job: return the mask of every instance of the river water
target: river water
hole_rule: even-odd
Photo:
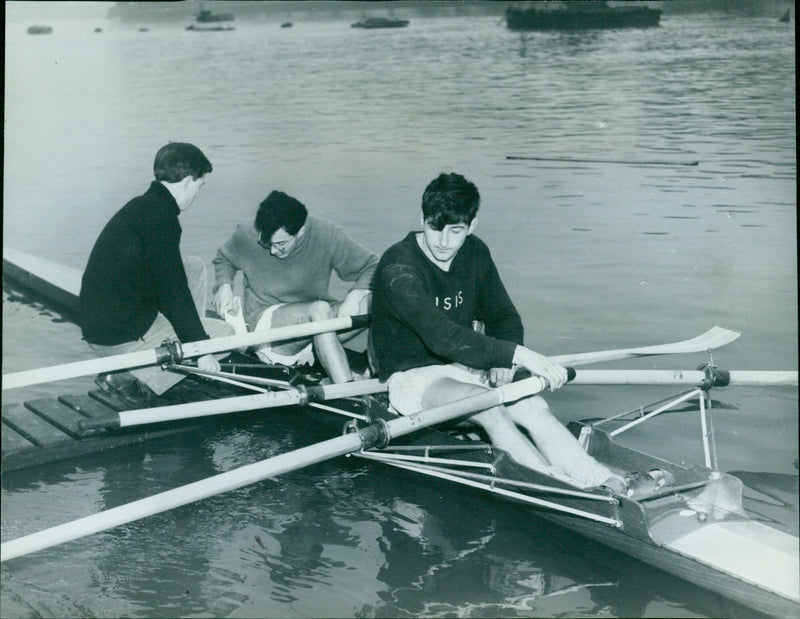
[[[487,242],[525,322],[527,344],[546,355],[680,341],[718,324],[744,333],[713,356],[725,369],[797,370],[795,28],[768,17],[715,13],[665,14],[658,29],[564,34],[518,34],[507,31],[499,14],[480,17],[414,18],[406,30],[366,31],[350,28],[351,15],[336,21],[299,21],[283,30],[274,22],[238,20],[232,33],[189,33],[176,21],[139,26],[111,21],[53,21],[52,36],[26,36],[27,22],[7,22],[3,243],[80,269],[107,218],[150,183],[152,156],[167,141],[191,141],[205,150],[215,168],[199,198],[181,218],[184,252],[210,260],[239,220],[252,218],[259,202],[274,188],[286,191],[378,253],[418,226],[421,190],[440,171],[459,171],[478,184],[483,199],[476,233]],[[725,616],[735,611],[700,591],[544,523],[523,510],[455,489],[341,459],[3,564],[2,616],[243,616],[266,617],[345,616]],[[2,540],[7,540],[239,466],[303,443],[303,434],[256,427],[218,428],[198,436],[2,476]],[[747,507],[756,517],[797,534],[798,404],[796,388],[739,387],[715,390],[715,425],[720,469],[737,472],[748,483]],[[3,289],[3,373],[91,357],[77,327],[53,312]],[[671,388],[573,387],[548,396],[552,407],[563,421],[607,415],[670,395]],[[702,463],[697,416],[687,412],[631,434],[630,444],[680,462]],[[3,394],[3,404],[88,389],[89,378]],[[636,360],[602,367],[693,369],[706,360],[704,354]]]

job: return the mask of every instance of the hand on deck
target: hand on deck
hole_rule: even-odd
[[[214,309],[220,316],[224,317],[227,312],[233,309],[234,305],[234,296],[232,288],[230,284],[226,283],[220,285],[214,297]]]
[[[550,391],[554,391],[564,385],[567,380],[567,372],[564,367],[548,358],[525,347],[521,346],[517,346],[513,359],[513,363],[524,367],[529,370],[532,374],[540,376],[548,381]]]

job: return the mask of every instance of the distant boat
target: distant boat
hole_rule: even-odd
[[[231,31],[235,29],[233,26],[224,26],[220,25],[214,26],[206,26],[191,24],[185,28],[187,31],[204,32],[212,32],[227,31]]]
[[[780,22],[785,23],[789,23],[791,16],[791,11],[792,10],[788,9],[787,10],[784,14],[779,20]]]
[[[196,16],[196,23],[190,25],[186,27],[186,31],[207,32],[232,31],[235,27],[228,25],[221,25],[222,22],[229,22],[234,20],[234,15],[231,13],[214,13],[203,8]]]
[[[293,26],[292,22],[285,22],[281,24],[281,28],[290,28]]]
[[[575,30],[654,27],[659,25],[661,11],[644,6],[617,6],[611,7],[604,1],[586,1],[573,1],[538,3],[523,7],[509,6],[506,11],[507,28],[514,31],[543,30]]]
[[[234,21],[234,15],[231,13],[213,13],[212,11],[203,9],[196,15],[196,21],[200,23],[212,23],[230,21]]]
[[[51,34],[53,31],[52,27],[44,25],[33,25],[28,28],[27,31],[28,34],[36,35],[39,34]]]
[[[399,28],[408,26],[409,20],[387,18],[383,17],[370,17],[359,22],[353,23],[350,27],[355,28],[374,29],[381,28]]]

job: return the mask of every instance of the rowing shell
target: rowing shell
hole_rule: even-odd
[[[611,437],[622,429],[609,433],[594,427],[577,424],[570,426],[589,453],[612,468],[623,471],[659,471],[669,474],[670,483],[643,496],[617,496],[599,491],[588,492],[520,466],[491,445],[424,428],[429,425],[523,395],[519,382],[508,391],[494,390],[478,402],[450,404],[416,416],[394,418],[381,406],[373,423],[334,439],[330,450],[326,442],[164,493],[46,531],[2,544],[2,561],[58,543],[196,500],[337,455],[351,453],[420,474],[488,492],[497,497],[525,505],[544,518],[759,611],[781,616],[800,616],[800,575],[798,538],[749,519],[741,507],[741,481],[706,467],[683,467],[615,444]],[[683,352],[688,342],[703,349],[709,336],[721,338],[710,348],[739,337],[737,333],[716,329],[704,335],[701,342],[687,341],[671,345],[565,356],[559,362],[590,363],[607,358],[628,358],[641,355]],[[678,377],[694,383],[700,376],[688,373],[673,374],[658,384],[676,384]],[[755,373],[731,373],[730,378],[749,381]],[[796,373],[783,373],[775,381],[797,381]],[[397,438],[385,447],[373,445]],[[405,443],[401,436],[412,433]],[[504,395],[492,399],[498,391]]]
[[[368,412],[365,422],[348,422],[351,430],[345,435],[135,502],[2,545],[2,560],[8,559],[203,498],[348,452],[378,463],[490,494],[500,499],[517,503],[536,515],[751,608],[778,616],[797,616],[800,611],[800,575],[798,538],[748,518],[741,504],[742,484],[738,479],[703,466],[684,467],[617,444],[611,437],[623,428],[608,432],[596,426],[572,423],[570,428],[590,454],[613,469],[628,471],[665,471],[673,481],[642,496],[618,496],[599,491],[586,491],[518,465],[503,452],[486,443],[428,428],[433,424],[500,402],[520,398],[545,386],[537,378],[525,380],[487,394],[478,402],[467,399],[410,417],[396,417],[387,410],[383,394],[369,398],[368,407],[359,397],[328,402],[346,412]],[[320,425],[340,426],[342,422],[327,411],[305,410]],[[248,369],[268,378],[270,369]],[[688,393],[702,399],[705,394],[699,389]],[[637,412],[647,417],[652,414],[646,407]],[[674,405],[686,402],[686,395],[675,399]],[[336,394],[341,395],[345,386],[336,386]]]

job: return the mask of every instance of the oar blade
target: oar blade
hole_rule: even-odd
[[[610,350],[551,357],[552,359],[565,366],[576,366],[602,362],[607,362],[639,357],[667,354],[683,354],[701,352],[722,347],[740,337],[741,333],[717,326],[698,336],[685,341],[635,348]]]

